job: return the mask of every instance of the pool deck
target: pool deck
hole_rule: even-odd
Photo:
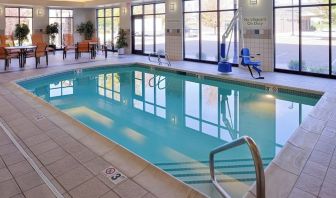
[[[50,66],[46,68],[35,69],[32,62],[28,62],[27,68],[22,70],[17,67],[12,67],[10,72],[0,71],[0,122],[4,124],[7,131],[0,129],[0,187],[1,197],[55,197],[47,185],[36,172],[9,138],[7,132],[13,134],[15,139],[33,160],[48,179],[64,197],[199,197],[203,195],[164,173],[126,150],[97,134],[48,104],[15,85],[12,81],[20,79],[78,68],[82,68],[110,64],[135,63],[148,63],[147,57],[130,55],[121,57],[111,56],[106,60],[99,56],[93,61],[84,57],[79,61],[71,61],[75,59],[70,55],[66,61],[62,62],[61,55],[50,56]],[[245,69],[235,68],[232,74],[228,75],[219,74],[215,65],[179,61],[173,63],[171,68],[175,68],[204,75],[247,82],[251,83],[272,85],[317,93],[324,93],[321,99],[310,114],[293,134],[282,150],[266,170],[266,197],[335,197],[336,191],[336,155],[335,151],[336,143],[336,80],[278,73],[264,73],[265,80],[253,80]],[[102,174],[103,169],[111,166],[115,167],[129,178],[116,186]],[[255,191],[252,187],[246,197],[255,197]]]

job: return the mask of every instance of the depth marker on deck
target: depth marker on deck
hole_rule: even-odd
[[[112,181],[112,183],[117,184],[127,179],[127,177],[122,173],[114,167],[112,166],[111,166],[107,168],[102,171],[103,174],[108,178],[109,178],[110,181]]]

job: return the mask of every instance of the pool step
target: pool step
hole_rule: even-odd
[[[236,159],[232,160],[215,160],[215,172],[217,179],[219,183],[242,182],[249,184],[253,183],[255,180],[255,172],[254,163],[252,159]],[[191,162],[161,163],[154,164],[159,167],[173,176],[184,182],[188,184],[211,184],[209,165],[209,161],[189,161]],[[263,158],[263,164],[265,168],[270,162],[274,158]]]
[[[166,166],[175,165],[192,164],[198,164],[200,163],[209,164],[209,161],[205,160],[201,161],[196,161],[197,160],[193,161],[179,162],[158,163],[155,163],[155,165],[160,166]],[[222,160],[215,160],[215,163],[222,163],[220,162],[230,163],[239,162],[237,163],[244,162],[253,162],[253,159],[249,158],[247,159],[238,159]],[[262,161],[269,161],[273,159],[274,158],[268,157],[270,158],[262,158]]]
[[[183,171],[196,170],[209,170],[209,161],[189,161],[191,162],[170,163],[156,163],[154,164],[167,172]],[[254,168],[254,163],[252,159],[244,159],[240,160],[216,160],[215,163],[215,168],[216,170],[225,169],[232,169],[247,168],[251,167]],[[272,159],[273,158],[263,158],[262,160],[265,167],[267,166]]]
[[[220,172],[216,172],[216,176],[217,180],[219,183],[236,182],[254,182],[255,180],[255,172],[253,171],[243,171],[239,173],[237,172],[224,172],[226,173]],[[181,174],[179,175],[173,174],[173,176],[188,184],[203,183],[211,183],[210,174],[211,173],[203,173],[197,174],[199,173],[195,173],[193,174]]]

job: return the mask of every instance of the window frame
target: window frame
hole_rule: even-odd
[[[131,9],[132,27],[133,28],[134,27],[133,22],[134,24],[134,18],[141,18],[142,20],[143,25],[142,30],[142,51],[141,53],[137,52],[139,50],[135,50],[134,44],[135,39],[133,35],[132,38],[132,53],[134,54],[147,55],[149,54],[145,52],[145,41],[144,43],[145,37],[145,28],[144,30],[145,25],[144,23],[146,15],[147,16],[152,16],[153,18],[153,51],[157,53],[157,16],[162,16],[166,17],[167,9],[166,11],[166,7],[164,12],[157,12],[157,8],[156,10],[157,5],[162,4],[166,4],[162,2],[158,2],[156,3],[152,3],[136,4],[132,5]],[[147,14],[145,12],[145,6],[149,6],[147,5],[153,5],[153,13]],[[138,6],[141,6],[142,12],[141,14],[134,14],[133,8]],[[166,41],[165,40],[164,46],[166,45]],[[166,31],[165,29],[164,33]],[[166,22],[165,25],[166,27]],[[166,33],[165,36],[166,38]]]
[[[238,1],[236,0],[232,0],[234,4],[232,9],[220,9],[221,7],[221,0],[217,0],[217,9],[213,10],[202,10],[202,0],[182,0],[183,14],[183,59],[187,61],[198,62],[208,63],[213,64],[217,64],[220,60],[220,46],[222,37],[221,32],[221,16],[220,18],[221,13],[226,12],[232,12],[234,15],[238,10]],[[217,60],[215,61],[207,60],[203,60],[201,55],[202,53],[202,23],[201,16],[202,18],[202,13],[209,13],[214,11],[217,15]],[[194,13],[198,14],[198,20],[199,28],[198,33],[199,37],[198,42],[198,48],[199,58],[186,58],[186,47],[185,22],[185,14],[189,14],[190,13]],[[196,11],[185,11],[185,2],[187,1],[198,1],[198,10]],[[238,31],[234,32],[231,32],[236,35],[234,37],[238,38],[237,35],[238,35]],[[235,43],[235,40],[231,42]],[[231,47],[235,48],[234,46]]]
[[[273,33],[274,41],[273,39],[274,48],[273,53],[274,59],[273,57],[274,63],[274,71],[278,72],[296,74],[302,75],[329,78],[336,79],[336,73],[334,74],[333,75],[332,58],[333,60],[332,52],[332,48],[333,44],[332,39],[333,39],[332,24],[332,9],[336,7],[336,2],[332,4],[332,0],[329,0],[328,3],[322,3],[302,4],[302,0],[299,0],[298,4],[296,5],[284,5],[276,6],[275,3],[276,0],[273,0]],[[329,58],[328,63],[329,61],[329,70],[328,74],[316,73],[311,72],[303,71],[302,66],[302,51],[303,45],[302,38],[303,40],[302,33],[302,8],[311,8],[314,7],[328,7],[329,10],[328,15],[329,27],[328,25],[329,32],[328,30],[329,38],[329,44],[328,48]],[[277,68],[276,61],[276,57],[277,53],[276,48],[277,43],[276,42],[276,34],[275,30],[277,24],[276,23],[276,17],[275,12],[278,8],[278,10],[283,9],[287,9],[289,8],[298,8],[299,12],[299,23],[298,21],[299,29],[299,69],[298,71],[294,70]]]
[[[112,45],[112,49],[107,49],[110,51],[116,52],[117,50],[116,46],[114,45],[115,41],[115,40],[114,36],[113,36],[115,32],[114,31],[115,26],[114,21],[115,18],[119,18],[119,30],[120,28],[120,24],[121,12],[120,14],[121,8],[117,7],[107,7],[105,8],[100,8],[96,9],[96,25],[97,33],[96,33],[98,38],[100,39],[98,33],[99,33],[98,28],[99,28],[99,24],[98,23],[99,19],[104,19],[104,37],[103,42],[105,46],[106,44],[106,18],[111,19],[112,27],[111,31],[112,35],[111,41]],[[111,9],[111,16],[106,16],[106,10],[109,10],[107,9]],[[101,18],[98,14],[99,10],[103,10],[104,15]],[[115,15],[114,11],[117,9],[119,9],[119,15]]]
[[[5,30],[4,30],[6,33],[6,26],[7,26],[6,22],[6,18],[17,18],[19,22],[20,25],[21,23],[21,19],[30,19],[32,20],[31,29],[29,26],[30,30],[30,35],[32,34],[34,25],[34,9],[30,7],[18,7],[12,6],[8,6],[4,8],[5,27]],[[6,13],[6,9],[9,8],[14,8],[18,9],[18,16],[7,16]],[[30,9],[32,14],[31,17],[21,16],[21,9]]]
[[[69,9],[65,8],[67,9],[59,8],[60,9],[56,8],[49,8],[48,11],[48,21],[50,25],[50,19],[60,19],[61,23],[60,21],[59,28],[59,34],[61,34],[61,49],[63,45],[63,27],[62,22],[63,18],[66,18],[72,19],[72,23],[73,27],[72,28],[73,32],[71,33],[74,33],[74,9]],[[59,17],[50,17],[50,10],[60,10],[60,12],[61,16]],[[63,17],[63,10],[73,11],[72,12],[72,17],[65,17],[65,16]]]

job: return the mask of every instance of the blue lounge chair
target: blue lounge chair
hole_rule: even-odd
[[[241,63],[241,65],[246,66],[247,66],[250,72],[252,77],[255,79],[265,79],[261,75],[262,70],[259,67],[261,66],[261,62],[259,61],[251,61],[251,58],[255,58],[254,57],[250,55],[250,50],[247,48],[242,48],[241,52],[241,56],[240,57],[242,58]],[[253,69],[258,73],[259,77],[255,77],[253,74],[252,69]],[[257,55],[259,55],[258,53]]]

